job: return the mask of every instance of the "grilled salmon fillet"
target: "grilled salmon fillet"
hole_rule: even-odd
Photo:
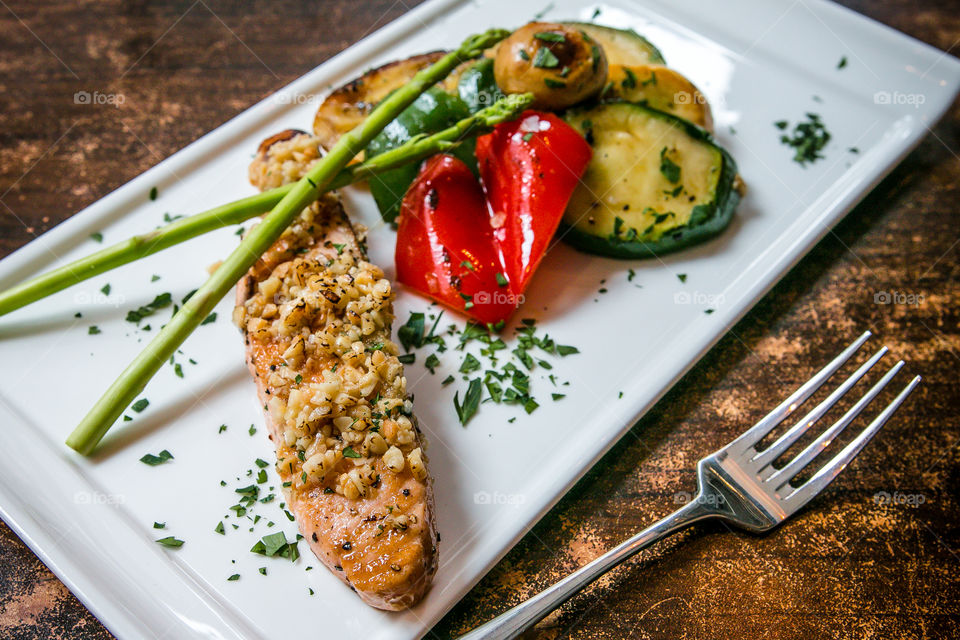
[[[277,457],[276,469],[282,480],[287,504],[315,555],[367,603],[379,609],[400,610],[416,604],[426,592],[437,567],[437,535],[434,524],[434,499],[421,437],[406,389],[406,380],[391,336],[393,292],[381,269],[366,261],[362,239],[349,221],[338,198],[329,194],[307,209],[251,269],[238,286],[234,320],[244,333],[248,367],[254,377]]]

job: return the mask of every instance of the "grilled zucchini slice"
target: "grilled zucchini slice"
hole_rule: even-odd
[[[602,95],[603,100],[616,99],[629,102],[645,103],[649,106],[689,121],[710,131],[713,127],[712,115],[709,103],[695,85],[679,72],[661,65],[640,65],[636,66],[613,65],[609,67],[607,85]]]
[[[432,64],[445,55],[446,51],[435,51],[391,62],[369,71],[334,90],[326,97],[319,107],[314,118],[313,129],[321,145],[326,149],[331,148],[341,136],[361,123],[378,103],[393,91],[407,83],[416,73]],[[448,90],[455,90],[460,73],[468,65],[461,65],[439,85]]]
[[[582,31],[604,49],[608,64],[613,65],[624,65],[631,66],[649,64],[666,64],[665,60],[658,49],[644,37],[630,29],[618,29],[589,23],[577,22],[563,22],[562,24]]]
[[[564,118],[593,145],[594,155],[578,187],[571,198],[563,218],[563,239],[589,253],[628,259],[655,256],[697,243],[717,234],[729,224],[740,197],[734,186],[737,171],[735,162],[725,150],[715,144],[707,131],[679,118],[638,103],[611,102],[569,112]]]

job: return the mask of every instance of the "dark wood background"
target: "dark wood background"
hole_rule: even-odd
[[[949,637],[960,610],[960,517],[958,511],[960,386],[957,376],[960,348],[958,262],[960,177],[960,111],[957,103],[920,145],[742,321],[519,543],[428,637],[455,635],[529,596],[674,508],[678,492],[694,490],[691,468],[699,457],[727,442],[866,327],[872,329],[926,379],[913,398],[843,476],[794,521],[762,538],[728,530],[721,523],[699,526],[620,569],[546,619],[532,635],[539,638],[685,638]],[[325,0],[321,3],[192,1],[174,2],[65,2],[1,0],[0,11],[0,258],[415,5],[417,0]],[[0,524],[0,638],[109,638],[109,634],[5,525]],[[958,51],[960,8],[955,0],[870,2],[855,0],[842,3],[945,51]],[[74,104],[75,91],[121,93],[126,99],[120,108]],[[879,292],[911,293],[921,301],[917,305],[876,304]],[[877,491],[913,496],[919,506],[877,504]]]

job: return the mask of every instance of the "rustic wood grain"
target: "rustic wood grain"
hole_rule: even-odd
[[[960,199],[960,105],[955,103],[947,116],[903,163],[775,288],[446,616],[429,637],[456,635],[522,600],[672,509],[694,486],[690,469],[699,457],[727,442],[864,328],[871,328],[926,381],[878,439],[834,485],[791,523],[763,538],[728,530],[722,523],[703,525],[651,550],[568,603],[530,633],[535,638],[687,638],[952,637],[960,606],[960,495],[960,386],[956,377],[960,353],[957,203]],[[4,55],[0,64],[0,256],[4,256],[416,4],[416,0],[326,0],[321,4],[285,2],[16,2],[0,3]],[[13,639],[111,636],[5,525],[0,525],[0,636]],[[854,0],[843,4],[944,50],[957,51],[960,13],[952,0],[925,2]],[[75,104],[75,91],[123,94],[125,102],[117,108]],[[923,496],[918,507],[876,504],[877,491]],[[917,305],[876,304],[876,293],[909,293],[921,299]]]

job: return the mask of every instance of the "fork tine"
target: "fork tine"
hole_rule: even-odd
[[[774,443],[752,458],[758,469],[762,469],[774,461],[805,433],[843,396],[877,363],[887,352],[889,348],[885,346],[864,363],[827,397],[786,432],[779,437]]]
[[[804,402],[858,350],[871,337],[872,331],[865,332],[834,359],[756,424],[733,441],[727,448],[735,448],[744,449],[755,444],[787,417],[799,406]]]
[[[818,494],[831,482],[837,477],[880,429],[921,381],[920,375],[914,377],[911,381],[885,409],[852,441],[823,468],[805,483],[783,499],[795,510],[798,509]]]
[[[899,361],[854,405],[837,421],[784,467],[767,478],[764,482],[773,483],[774,490],[778,490],[788,482],[824,450],[861,412],[880,392],[890,381],[904,365],[904,361]]]

